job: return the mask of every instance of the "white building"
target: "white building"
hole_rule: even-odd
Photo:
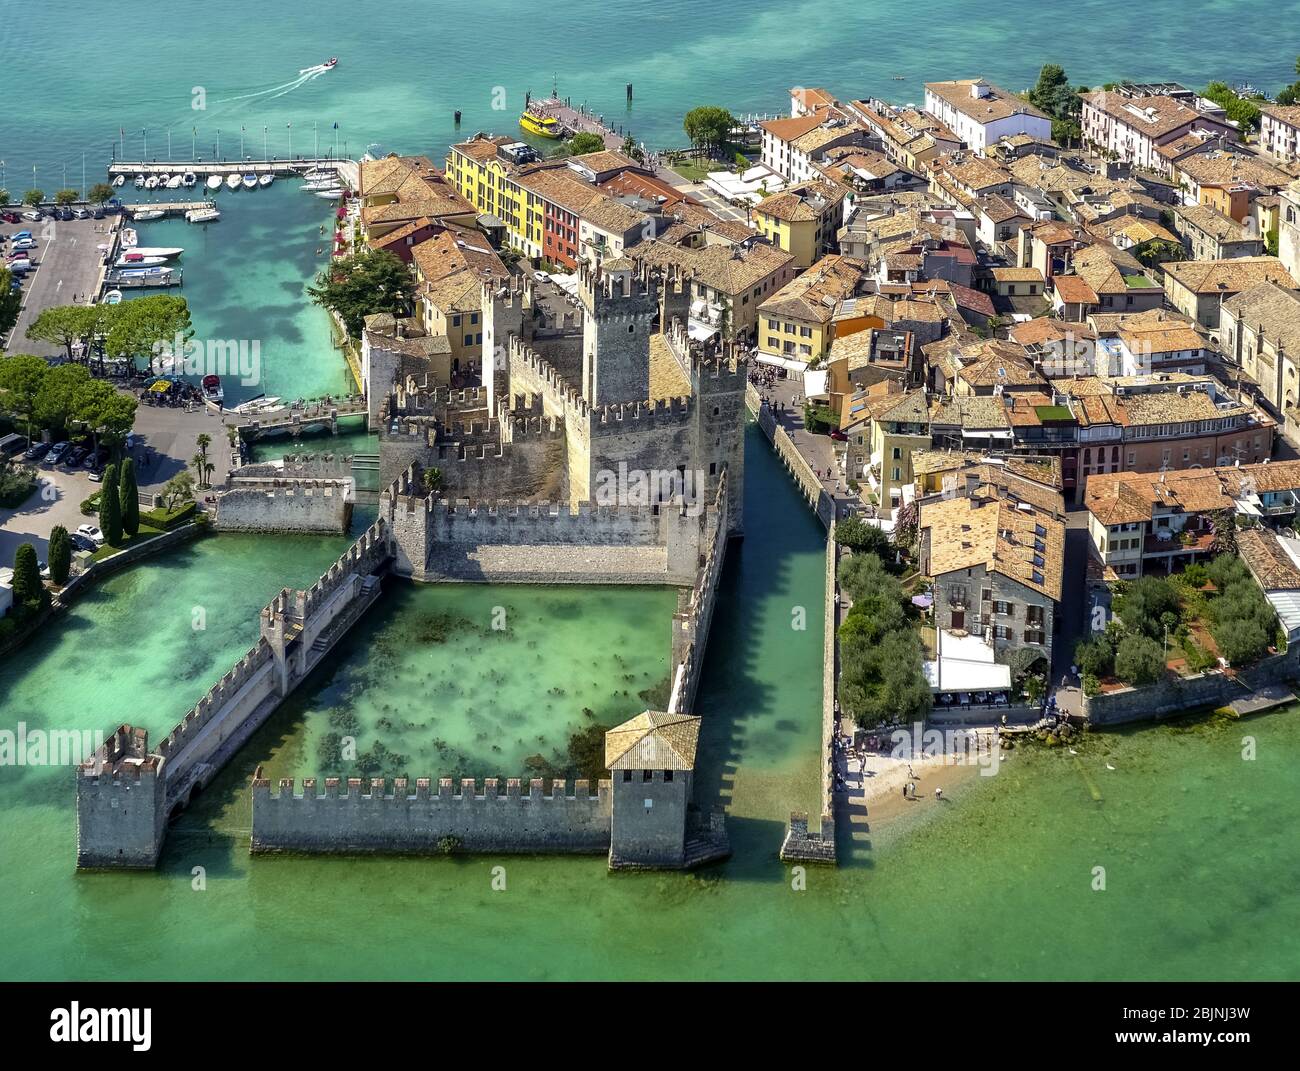
[[[1290,161],[1300,158],[1300,105],[1285,106],[1279,105],[1262,105],[1260,141],[1262,148],[1277,160]]]
[[[1159,151],[1160,147],[1191,137],[1204,139],[1223,138],[1237,140],[1236,127],[1197,108],[1197,98],[1184,99],[1167,96],[1127,96],[1115,91],[1103,89],[1082,95],[1081,125],[1085,142],[1102,152],[1113,154],[1117,159],[1160,174],[1169,174],[1172,168],[1171,158]]]
[[[1046,141],[1051,141],[1051,118],[1029,103],[982,79],[927,83],[925,87],[925,110],[943,123],[972,149],[982,152],[1002,138],[1023,134]]]

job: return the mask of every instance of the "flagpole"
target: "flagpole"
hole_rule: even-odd
[[[313,120],[313,127],[314,147],[313,156],[315,158],[319,158],[319,148],[317,128],[317,121]]]
[[[268,135],[268,127],[264,125],[264,160],[269,160]]]
[[[143,158],[146,162],[148,158],[147,145],[147,129],[142,128],[143,154]]]
[[[292,137],[291,122],[286,123],[288,134],[287,133],[288,141],[288,156],[291,162],[293,158],[292,145]]]

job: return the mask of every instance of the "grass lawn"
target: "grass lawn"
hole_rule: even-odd
[[[671,169],[689,181],[696,182],[703,182],[709,173],[727,169],[727,165],[718,161],[708,160],[699,160],[687,158],[671,165]]]
[[[125,538],[122,543],[116,546],[104,545],[92,553],[90,557],[91,562],[101,561],[133,546],[163,533],[161,529],[153,527],[142,520],[137,535]]]

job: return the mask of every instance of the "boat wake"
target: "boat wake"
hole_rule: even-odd
[[[267,88],[212,101],[211,105],[233,104],[258,100],[273,100],[287,95],[325,73],[329,68],[324,65],[318,65],[300,71],[297,77],[289,81]]]

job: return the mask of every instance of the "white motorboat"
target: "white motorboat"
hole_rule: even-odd
[[[223,179],[221,175],[217,174],[208,175],[206,182],[206,188],[211,191],[216,191],[220,189],[223,184]]]
[[[233,191],[238,189],[240,185],[240,177],[237,173],[232,173],[227,176],[225,183],[227,188]]]
[[[146,279],[162,279],[172,274],[175,269],[171,267],[154,267],[121,269],[117,274],[117,278],[124,281]]]
[[[183,175],[177,174],[166,181],[166,188],[171,189],[178,189],[182,187],[183,181]]]
[[[114,289],[109,291],[104,295],[103,304],[110,305],[120,304],[123,298],[122,291]]]
[[[253,399],[235,407],[230,411],[242,415],[263,415],[284,410],[288,407],[282,403],[279,396],[270,396]]]
[[[120,187],[124,185],[125,181],[125,176],[119,174],[112,179],[112,187]]]
[[[125,228],[121,233],[121,244],[123,248],[131,248],[136,246],[138,242],[138,234],[133,228]]]
[[[326,199],[337,199],[343,195],[345,191],[341,186],[331,188],[313,191],[315,196]]]
[[[164,214],[163,211],[156,209],[137,209],[132,212],[132,219],[136,221],[148,221],[163,218]]]
[[[158,185],[158,177],[151,175],[144,179],[145,180],[143,185],[145,189],[150,189],[148,190],[156,189]]]
[[[340,179],[337,176],[332,175],[328,176],[321,176],[305,180],[300,189],[311,191],[320,189],[337,187],[341,185]]]
[[[182,185],[186,188],[191,188],[195,186],[197,182],[197,175],[193,172],[185,172],[182,176]]]
[[[251,172],[249,173],[245,173],[242,177],[242,184],[245,189],[254,189],[257,185],[257,176]]]
[[[144,256],[157,257],[161,257],[165,259],[172,259],[180,256],[184,251],[183,247],[144,247],[136,245],[131,251],[132,253]]]
[[[258,178],[258,185],[261,187],[269,187],[273,182],[275,176],[271,173],[265,173]]]
[[[136,174],[134,181],[134,185],[136,189],[144,189],[146,182],[146,177],[142,174]]]
[[[186,218],[189,223],[206,223],[216,221],[220,219],[220,212],[216,208],[208,207],[209,208],[194,209],[186,212]]]
[[[336,169],[325,168],[320,169],[313,169],[303,174],[302,178],[308,182],[323,179],[329,179],[337,182],[338,175]]]
[[[121,255],[115,263],[115,268],[148,267],[164,264],[167,258],[154,255],[146,255],[132,251]]]

